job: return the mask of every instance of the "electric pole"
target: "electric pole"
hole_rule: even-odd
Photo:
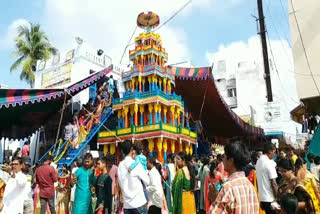
[[[263,57],[264,63],[265,77],[267,93],[267,101],[272,103],[273,99],[271,83],[270,73],[269,62],[267,46],[266,37],[266,32],[264,18],[263,9],[262,0],[257,0],[259,20],[259,28],[260,32],[259,32],[261,40]]]

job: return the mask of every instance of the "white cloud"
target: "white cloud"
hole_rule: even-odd
[[[221,13],[228,14],[233,11],[231,10],[245,3],[248,7],[251,3],[247,0],[248,1],[242,0],[229,0],[225,1],[217,0],[211,0],[209,4],[211,10],[212,9],[214,13],[219,13],[219,16]]]
[[[3,50],[12,49],[14,48],[14,41],[17,36],[17,28],[22,25],[27,25],[29,24],[27,20],[23,19],[18,19],[14,21],[8,26],[8,29],[6,33],[3,37],[0,37],[0,49],[5,49]]]
[[[177,0],[173,1],[169,0],[157,1],[153,0],[123,1],[125,0],[113,1],[98,0],[93,3],[92,1],[74,0],[67,1],[59,0],[55,1],[47,0],[45,8],[44,27],[52,41],[53,45],[60,49],[65,49],[73,47],[74,38],[78,35],[94,47],[100,48],[104,49],[106,53],[110,55],[115,63],[119,62],[125,47],[136,25],[136,19],[138,14],[143,11],[152,11],[157,13],[160,17],[160,24],[162,23],[175,13],[179,8],[187,2],[186,0]],[[167,24],[158,31],[162,37],[164,45],[169,55],[169,60],[173,63],[189,59],[191,55],[187,43],[187,36],[182,28],[174,28]],[[185,16],[190,15],[193,8],[208,8],[210,5],[210,0],[195,0],[184,9],[178,16]],[[134,48],[130,45],[122,62],[128,62],[128,50]],[[135,36],[143,30],[138,28]]]
[[[232,72],[236,70],[237,65],[239,62],[248,61],[252,60],[262,62],[262,53],[260,40],[258,36],[254,36],[250,38],[249,38],[247,42],[241,41],[231,42],[233,43],[227,44],[220,44],[217,52],[207,52],[206,55],[207,60],[210,65],[214,62],[214,64],[220,60],[226,60],[227,71]]]

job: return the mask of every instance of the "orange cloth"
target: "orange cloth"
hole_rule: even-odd
[[[259,202],[260,202],[260,200],[258,192],[257,181],[256,172],[255,170],[251,170],[249,174],[248,179],[254,186],[255,190],[256,191]],[[265,211],[261,209],[261,208],[260,206],[259,213],[260,214],[265,214]]]

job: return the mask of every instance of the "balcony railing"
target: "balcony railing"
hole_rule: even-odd
[[[100,132],[98,138],[112,138],[116,136],[123,136],[135,134],[140,134],[148,132],[161,131],[169,132],[175,134],[181,134],[189,137],[193,139],[197,139],[197,133],[192,131],[188,128],[180,126],[178,127],[167,124],[161,122],[159,123],[140,126],[136,126],[132,125],[131,127],[125,128],[117,128],[116,130]]]
[[[145,92],[137,92],[139,91],[132,92],[128,91],[124,94],[123,98],[115,99],[113,99],[113,105],[117,105],[122,103],[125,101],[135,99],[143,99],[156,96],[159,96],[169,101],[176,101],[180,102],[184,107],[184,101],[183,101],[181,96],[174,93],[170,95],[165,93],[159,89],[157,89],[157,90]]]
[[[141,44],[137,46],[136,46],[134,50],[129,50],[129,55],[131,55],[135,53],[135,52],[142,51],[146,51],[150,49],[154,49],[155,51],[164,53],[166,54],[165,50],[166,49],[160,46],[159,47],[155,45],[154,44],[145,46]]]
[[[134,65],[130,71],[123,72],[122,74],[122,78],[129,78],[132,74],[139,73],[143,73],[148,72],[153,70],[162,74],[166,74],[169,75],[170,78],[173,78],[173,75],[172,75],[170,70],[165,67],[162,67],[158,65],[155,63],[150,63],[152,64],[142,65]]]

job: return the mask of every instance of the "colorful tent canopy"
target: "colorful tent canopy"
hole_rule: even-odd
[[[176,93],[182,96],[185,102],[185,106],[188,108],[192,115],[193,119],[197,120],[201,120],[205,129],[211,136],[215,136],[227,138],[231,138],[236,136],[243,137],[249,136],[258,137],[263,137],[263,129],[249,125],[242,120],[238,115],[233,112],[220,95],[215,83],[210,67],[192,68],[170,67],[171,72],[176,75]]]
[[[64,93],[64,89],[67,93],[75,94],[93,84],[102,77],[103,77],[112,70],[107,68],[99,72],[95,73],[84,79],[72,85],[65,89],[60,88],[56,89],[0,89],[0,109],[6,107],[6,108],[13,107],[20,106],[31,103],[33,104],[36,102],[40,103],[48,100],[52,100],[61,98]]]
[[[172,74],[179,78],[179,79],[188,80],[203,80],[208,78],[209,77],[213,78],[212,77],[212,75],[210,67],[191,68],[187,68],[179,67],[168,66],[168,70],[170,70]]]
[[[22,137],[27,135],[44,123],[48,118],[51,115],[58,112],[62,106],[65,94],[67,99],[69,99],[74,95],[78,93],[82,90],[92,85],[112,71],[109,67],[99,72],[94,73],[86,78],[64,89],[63,88],[55,89],[0,89],[0,136],[12,137],[15,136]],[[19,130],[12,132],[12,128],[18,126]]]

